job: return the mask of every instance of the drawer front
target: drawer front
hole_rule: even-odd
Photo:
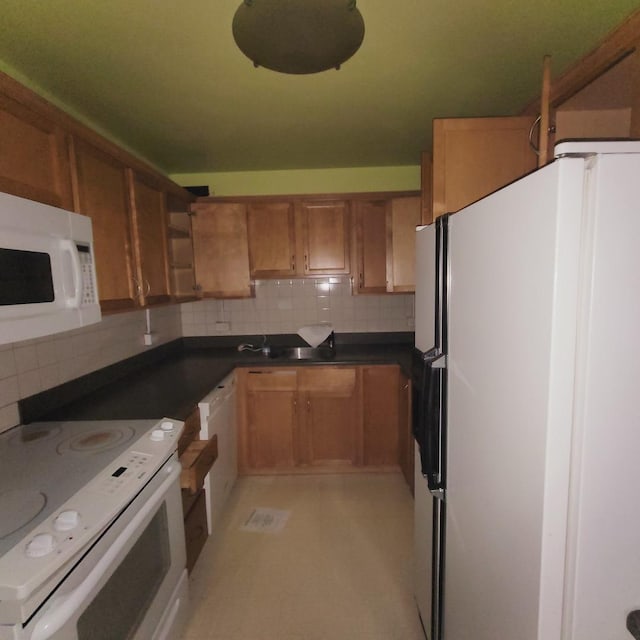
[[[284,369],[275,368],[269,369],[250,370],[247,374],[246,382],[248,391],[295,391],[297,384],[297,373],[295,369]]]
[[[353,393],[356,385],[356,369],[352,367],[348,368],[328,367],[312,367],[299,370],[298,391],[326,395],[334,395],[342,397],[349,396]]]
[[[179,458],[182,466],[181,481],[181,488],[189,490],[193,494],[197,493],[201,488],[205,477],[218,457],[218,438],[215,434],[210,440],[196,440],[191,443]]]
[[[197,438],[200,430],[200,415],[198,407],[196,407],[185,420],[184,427],[178,443],[178,454],[180,457],[187,448],[191,442]]]
[[[190,573],[208,537],[206,510],[205,492],[201,491],[184,521],[187,562],[187,569]]]

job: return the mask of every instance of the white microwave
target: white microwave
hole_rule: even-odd
[[[97,288],[93,247],[92,226],[90,218],[41,203],[0,192],[0,344],[8,343],[45,336],[99,322],[101,318]]]

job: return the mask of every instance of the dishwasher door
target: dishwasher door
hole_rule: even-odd
[[[224,506],[236,481],[237,473],[236,412],[235,376],[232,374],[227,377],[199,403],[201,422],[201,439],[209,439],[215,434],[218,439],[218,458],[204,481],[207,515],[209,534],[213,532],[217,526]]]

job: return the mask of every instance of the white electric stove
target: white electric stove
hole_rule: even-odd
[[[150,638],[175,626],[186,597],[185,558],[179,483],[180,468],[176,452],[182,422],[166,419],[159,421],[151,420],[32,423],[0,434],[0,628],[0,638],[37,640],[54,639],[111,638],[115,637]],[[129,609],[119,601],[132,581],[138,589],[123,599],[133,601]],[[171,620],[165,619],[172,606],[175,610]]]

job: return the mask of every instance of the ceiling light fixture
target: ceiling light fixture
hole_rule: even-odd
[[[333,68],[337,69],[359,49],[364,37],[364,22],[361,14],[356,7],[356,0],[244,0],[235,13],[232,25],[233,36],[240,50],[258,67],[264,67],[274,71],[292,74],[309,74],[324,71]]]

